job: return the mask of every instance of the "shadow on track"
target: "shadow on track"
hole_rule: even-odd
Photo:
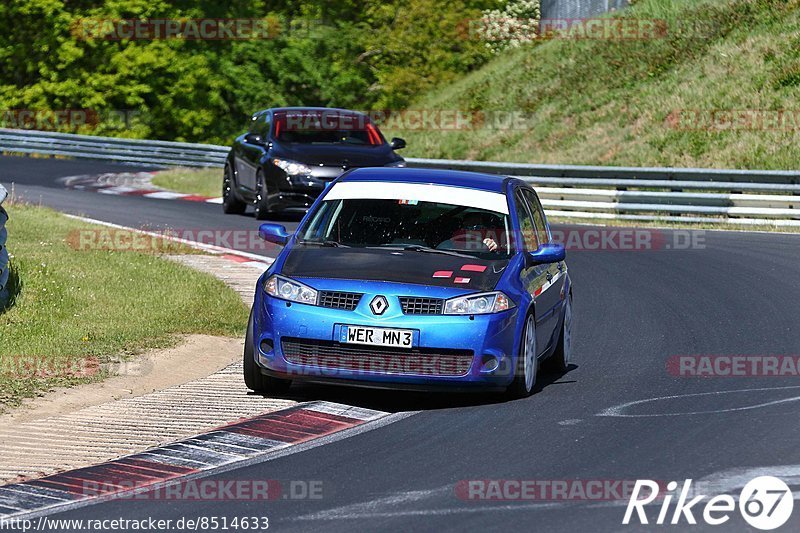
[[[503,392],[495,391],[455,392],[438,391],[434,392],[366,388],[351,386],[308,383],[295,383],[287,394],[276,397],[301,402],[320,400],[335,402],[392,413],[396,412],[446,409],[503,403],[511,400]],[[538,377],[533,397],[552,385],[575,383],[575,380],[561,380],[578,366],[571,364],[565,373],[549,373],[542,370]]]

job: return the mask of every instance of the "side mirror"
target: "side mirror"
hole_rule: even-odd
[[[390,140],[390,145],[393,150],[397,150],[402,149],[406,147],[406,141],[401,138],[395,137]]]
[[[551,243],[541,245],[534,251],[528,253],[528,257],[526,259],[526,264],[534,265],[537,264],[548,264],[562,261],[565,259],[566,253],[564,246],[560,244]]]
[[[251,144],[263,146],[265,143],[263,138],[261,135],[254,133],[247,133],[244,138],[245,142]]]
[[[271,223],[265,223],[260,225],[259,230],[259,236],[266,241],[278,245],[286,245],[289,239],[289,235],[286,229],[283,225]]]

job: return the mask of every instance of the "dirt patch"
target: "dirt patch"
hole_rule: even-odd
[[[116,365],[110,369],[115,374],[101,382],[54,390],[34,399],[24,401],[20,407],[0,416],[0,427],[7,427],[22,423],[74,412],[83,408],[121,399],[139,396],[185,383],[211,375],[242,357],[243,339],[197,335],[188,335],[181,344],[173,348],[150,351],[128,362]]]

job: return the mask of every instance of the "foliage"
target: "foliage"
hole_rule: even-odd
[[[541,13],[541,0],[511,0],[501,9],[486,10],[482,19],[482,23],[479,29],[479,34],[485,42],[485,46],[496,53],[510,47],[515,48],[531,42],[537,38]]]
[[[276,105],[323,105],[366,109],[403,107],[421,91],[437,86],[481,65],[490,56],[480,42],[459,35],[460,23],[498,4],[498,0],[454,0],[446,4],[433,0],[348,0],[333,2],[322,0],[234,0],[224,3],[205,0],[193,3],[176,0],[106,0],[100,3],[86,0],[11,0],[0,4],[0,19],[5,30],[0,35],[0,104],[2,125],[130,137],[226,143],[241,130],[252,111]],[[185,38],[155,39],[110,39],[103,36],[121,20],[210,19],[264,20],[270,31],[258,39],[201,40]],[[32,110],[34,118],[26,121],[24,110]]]

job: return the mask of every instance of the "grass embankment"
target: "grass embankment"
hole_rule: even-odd
[[[501,111],[523,116],[524,127],[454,131],[423,129],[411,131],[385,130],[387,136],[400,135],[409,141],[405,156],[542,163],[773,169],[800,169],[800,105],[800,1],[791,0],[640,0],[636,5],[613,16],[664,21],[665,30],[660,37],[628,40],[587,40],[553,39],[501,53],[495,60],[457,82],[422,96],[413,107],[422,110]],[[755,111],[737,119],[738,125],[732,128],[727,111]],[[785,112],[782,123],[775,123],[778,112]]]
[[[248,313],[239,296],[217,279],[160,257],[151,251],[114,251],[107,248],[82,250],[79,244],[81,232],[92,243],[94,231],[109,231],[103,227],[80,222],[45,208],[18,204],[5,205],[10,215],[8,245],[20,287],[13,305],[0,314],[0,411],[55,386],[71,385],[101,379],[104,373],[96,369],[104,362],[120,360],[145,350],[171,346],[177,343],[179,335],[197,333],[226,336],[243,336]],[[183,247],[169,245],[165,251],[180,253]]]
[[[223,170],[218,168],[205,168],[201,169],[189,168],[177,168],[158,172],[153,178],[152,183],[156,186],[173,191],[215,198],[221,196],[222,180]]]

